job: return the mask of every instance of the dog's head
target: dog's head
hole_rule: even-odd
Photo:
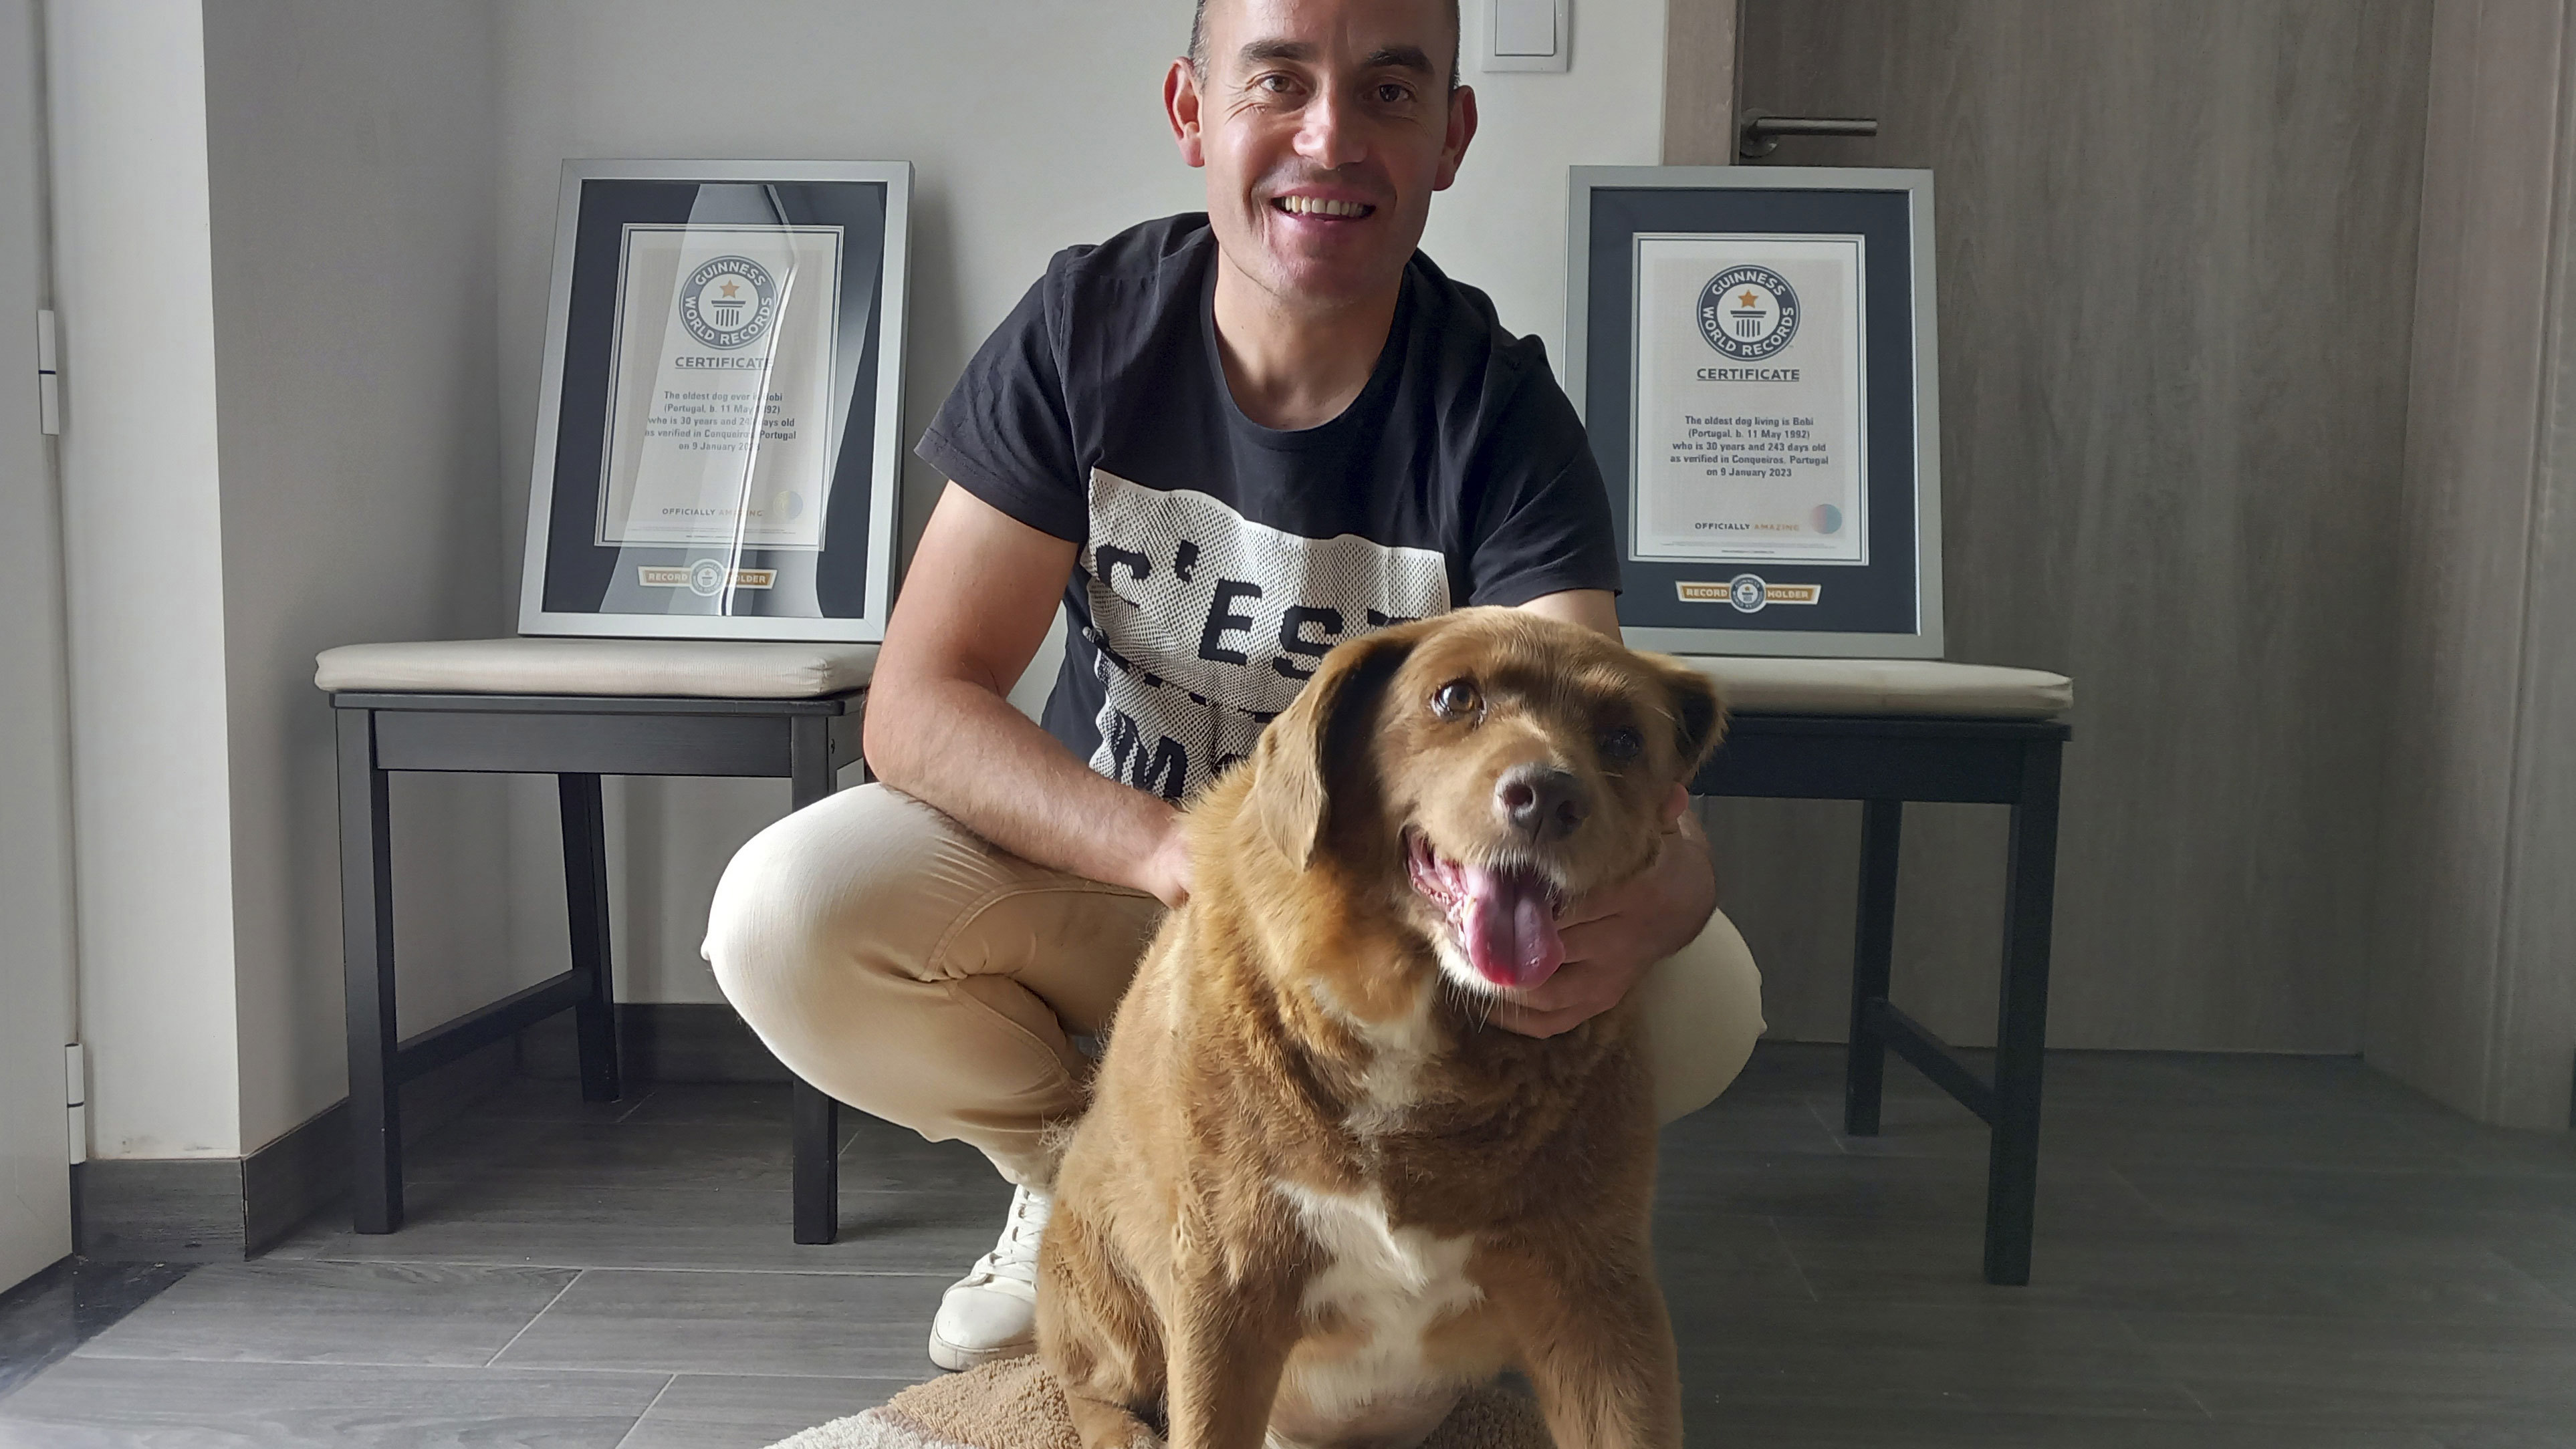
[[[1378,886],[1387,905],[1431,942],[1446,974],[1464,987],[1486,993],[1537,986],[1564,961],[1556,916],[1568,901],[1638,873],[1654,860],[1674,786],[1688,781],[1720,739],[1723,711],[1713,686],[1692,669],[1631,651],[1589,630],[1517,610],[1476,607],[1384,631],[1336,648],[1292,707],[1262,734],[1247,803],[1270,842],[1300,871],[1328,863],[1362,890]]]

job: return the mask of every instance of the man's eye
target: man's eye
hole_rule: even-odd
[[[1399,104],[1411,98],[1411,91],[1402,85],[1386,84],[1377,88],[1377,99],[1383,104]]]
[[[1432,705],[1435,713],[1444,719],[1454,720],[1474,713],[1480,705],[1480,696],[1473,682],[1458,680],[1443,685],[1433,696]]]
[[[1606,732],[1600,737],[1599,748],[1605,759],[1624,762],[1637,758],[1642,749],[1642,738],[1636,730],[1623,727]]]
[[[1254,88],[1273,94],[1284,94],[1293,88],[1292,79],[1284,75],[1272,73],[1257,78],[1254,82]]]

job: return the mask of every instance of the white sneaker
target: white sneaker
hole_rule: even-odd
[[[1021,1186],[1015,1192],[1005,1227],[994,1248],[946,1291],[934,1321],[928,1344],[929,1357],[944,1370],[961,1371],[983,1363],[1029,1355],[1036,1351],[1035,1310],[1039,1245],[1051,1208],[1050,1196]]]

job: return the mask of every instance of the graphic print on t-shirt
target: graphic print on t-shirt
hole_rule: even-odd
[[[1253,522],[1208,493],[1150,488],[1094,467],[1089,478],[1089,535],[1081,556],[1092,623],[1086,631],[1104,689],[1093,770],[1176,802],[1249,753],[1264,723],[1289,705],[1332,645],[1400,622],[1448,610],[1447,564],[1437,550],[1388,546],[1351,534],[1316,540]]]

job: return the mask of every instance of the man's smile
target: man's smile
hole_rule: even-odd
[[[1352,220],[1365,218],[1376,211],[1375,205],[1358,201],[1311,195],[1297,194],[1271,198],[1272,207],[1289,215],[1334,220]]]

